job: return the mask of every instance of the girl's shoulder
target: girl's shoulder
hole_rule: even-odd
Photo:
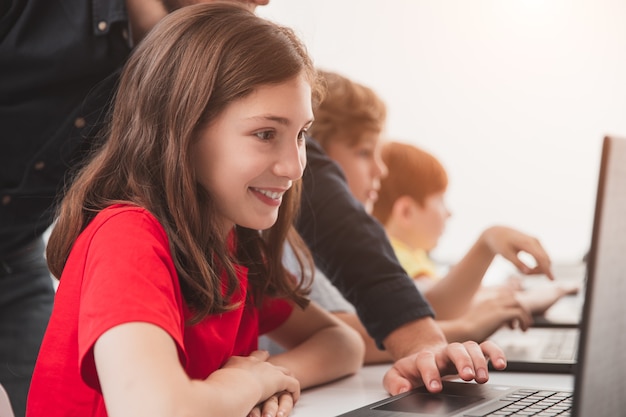
[[[152,234],[165,236],[165,230],[157,219],[150,211],[143,207],[129,203],[119,203],[107,207],[99,212],[93,219],[85,230],[89,234],[89,230],[94,233],[103,229],[114,230],[125,233],[129,237],[140,230],[148,231]]]
[[[98,213],[94,219],[101,223],[114,219],[117,221],[121,221],[144,218],[147,220],[153,220],[158,223],[157,219],[150,211],[143,207],[129,203],[117,203],[105,208]]]

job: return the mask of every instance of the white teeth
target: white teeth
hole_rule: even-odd
[[[258,192],[270,198],[275,199],[279,199],[282,197],[283,193],[281,192],[274,192],[260,189],[256,189]]]

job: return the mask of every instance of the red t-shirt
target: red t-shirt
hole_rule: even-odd
[[[210,316],[194,326],[184,325],[190,314],[182,295],[177,274],[170,254],[168,240],[164,229],[148,211],[139,207],[115,205],[100,212],[76,240],[63,272],[57,293],[54,308],[38,357],[28,398],[27,415],[31,417],[107,416],[99,384],[93,356],[93,344],[105,332],[115,326],[129,322],[146,322],[154,324],[165,330],[177,344],[180,361],[191,379],[204,379],[223,365],[228,358],[234,355],[246,355],[257,348],[259,334],[272,330],[284,322],[293,309],[285,300],[267,299],[260,311],[244,301],[239,309],[223,314]],[[242,290],[235,297],[235,301],[245,300],[247,288],[247,268],[237,267]]]

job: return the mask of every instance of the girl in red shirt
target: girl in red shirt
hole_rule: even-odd
[[[216,3],[184,7],[164,18],[136,48],[122,74],[105,143],[77,175],[61,204],[46,253],[51,271],[60,279],[54,310],[39,355],[29,394],[27,416],[163,416],[186,415],[219,416],[284,416],[289,414],[302,388],[320,384],[357,371],[362,361],[363,347],[360,336],[306,299],[311,264],[309,255],[300,260],[306,275],[297,280],[286,272],[281,262],[285,240],[307,253],[292,225],[298,208],[300,180],[305,166],[305,134],[313,120],[312,102],[320,97],[317,75],[303,45],[290,30],[267,21],[238,6]],[[272,358],[256,348],[260,333],[266,333],[289,350]]]

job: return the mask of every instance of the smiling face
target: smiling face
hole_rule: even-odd
[[[327,155],[337,162],[345,173],[348,185],[355,198],[363,204],[367,212],[371,213],[374,203],[377,199],[381,179],[386,173],[386,168],[380,156],[380,150],[381,136],[380,132],[370,131],[363,131],[357,141],[353,143],[346,140],[331,138],[327,142],[326,147]]]
[[[276,221],[283,194],[301,177],[306,163],[304,133],[312,123],[311,87],[302,75],[288,81],[273,85],[264,85],[254,90],[252,94],[230,104],[214,119],[212,123],[201,131],[198,140],[194,145],[194,163],[199,183],[208,191],[221,218],[226,232],[236,225],[258,230],[270,228]]]

